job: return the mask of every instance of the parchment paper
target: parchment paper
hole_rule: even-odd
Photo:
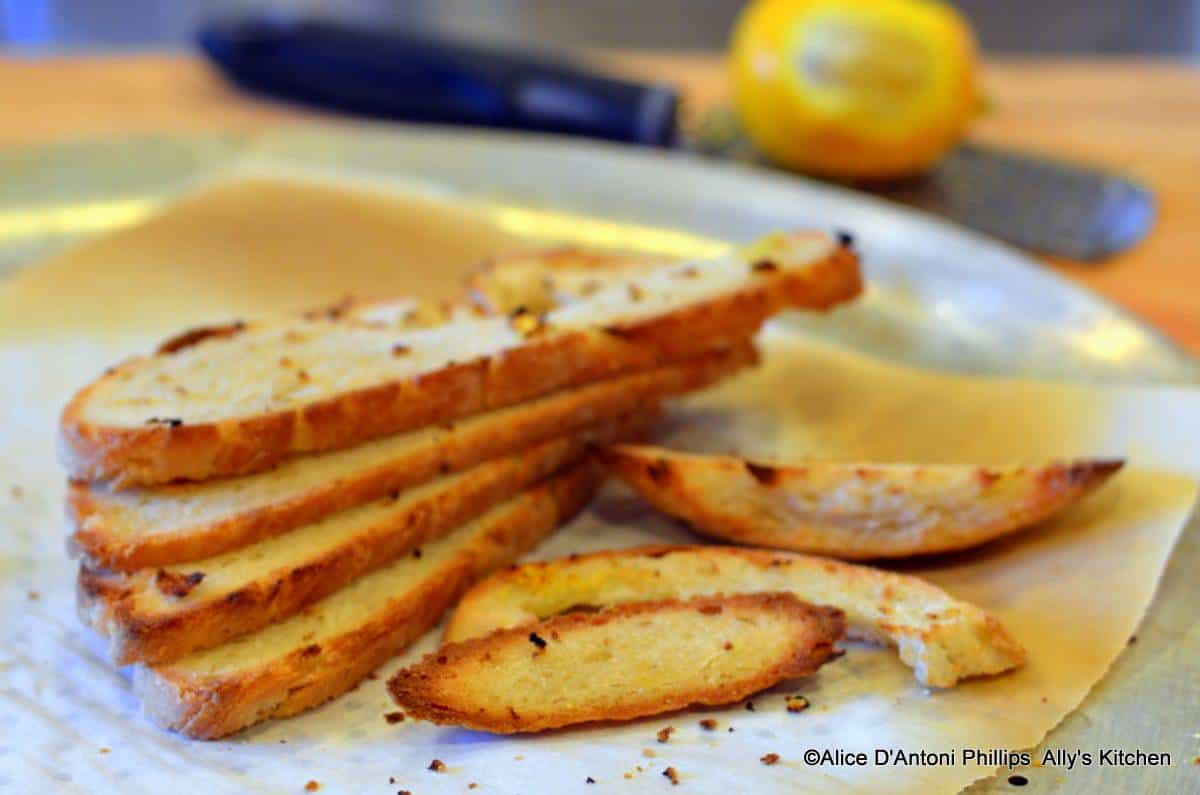
[[[1047,456],[1126,455],[1132,465],[1101,491],[1056,522],[978,551],[905,566],[993,612],[1029,650],[1029,664],[1017,673],[941,692],[922,690],[892,652],[858,644],[815,676],[754,699],[755,708],[695,711],[621,725],[506,739],[407,721],[390,726],[384,680],[395,668],[435,646],[435,632],[354,692],[298,718],[270,723],[222,743],[198,743],[160,731],[141,718],[124,676],[108,667],[98,644],[74,619],[73,566],[64,553],[61,472],[53,456],[56,414],[69,393],[113,361],[150,347],[164,332],[183,324],[298,306],[341,296],[340,284],[401,286],[413,273],[379,272],[379,251],[393,251],[403,263],[406,228],[421,227],[424,253],[442,252],[441,266],[418,277],[426,292],[503,239],[469,219],[447,216],[437,225],[411,203],[370,210],[379,223],[363,225],[360,205],[314,194],[264,193],[245,185],[185,206],[150,225],[27,271],[0,290],[0,674],[0,792],[300,792],[312,780],[325,792],[468,792],[524,792],[663,791],[662,769],[675,766],[683,792],[952,792],[995,770],[996,764],[962,764],[963,749],[1029,749],[1082,700],[1133,635],[1194,501],[1200,469],[1200,394],[1180,388],[1096,388],[1002,380],[974,380],[896,367],[799,338],[778,321],[764,337],[764,366],[671,412],[662,439],[679,447],[765,456],[996,463]],[[614,486],[579,519],[536,551],[539,557],[646,542],[695,540]],[[955,765],[875,765],[875,749],[956,753]],[[867,766],[808,765],[803,752],[810,748],[869,753]],[[1190,768],[1195,742],[1182,736],[1177,747],[1155,748]],[[281,272],[277,236],[287,231],[297,271]],[[208,266],[236,230],[236,266]],[[797,716],[783,710],[785,693],[804,693],[814,706]],[[356,220],[357,242],[340,250],[333,229]],[[180,279],[189,289],[166,290],[156,267]],[[658,744],[653,735],[666,724],[678,727],[669,744]],[[312,233],[300,220],[316,217],[331,226]],[[447,763],[444,774],[425,770],[434,757]],[[268,216],[262,227],[250,226],[245,213]],[[706,716],[719,720],[716,732],[697,725]],[[758,761],[767,752],[782,756],[772,767]]]

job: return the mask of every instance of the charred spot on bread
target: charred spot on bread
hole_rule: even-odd
[[[246,322],[239,320],[232,323],[213,326],[205,326],[190,328],[168,339],[159,345],[156,351],[157,354],[172,354],[195,345],[203,340],[210,339],[232,337],[246,328]]]
[[[181,418],[169,417],[151,417],[146,420],[146,425],[159,425],[174,428],[179,427],[183,425],[183,421]]]
[[[759,274],[765,274],[778,272],[779,268],[778,264],[768,259],[755,261],[751,266],[752,272]]]
[[[769,465],[758,464],[750,461],[744,461],[744,465],[749,474],[761,485],[766,486],[771,486],[778,480],[779,474],[777,468]]]
[[[205,573],[198,571],[185,574],[176,572],[172,572],[159,568],[155,576],[155,585],[162,594],[177,598],[186,597],[205,577]]]

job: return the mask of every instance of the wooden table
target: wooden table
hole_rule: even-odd
[[[1200,70],[1172,62],[1124,59],[990,61],[985,68],[985,86],[993,109],[971,130],[974,139],[1093,161],[1135,175],[1153,188],[1159,204],[1159,220],[1148,238],[1131,251],[1099,266],[1059,261],[1052,263],[1070,278],[1105,295],[1160,328],[1190,351],[1200,353],[1200,186]],[[315,118],[314,112],[243,96],[216,77],[201,61],[185,55],[153,54],[28,60],[0,58],[0,146],[104,135],[158,131],[251,129]],[[698,113],[726,97],[722,63],[712,56],[622,54],[601,56],[608,65],[632,75],[677,83],[684,89],[689,113]]]

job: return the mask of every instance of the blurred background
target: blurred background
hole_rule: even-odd
[[[744,4],[742,0],[431,0],[335,2],[232,2],[228,0],[123,0],[114,3],[91,0],[0,0],[0,46],[54,52],[90,49],[150,49],[180,47],[189,41],[201,20],[252,9],[351,20],[361,24],[406,27],[538,47],[552,41],[555,48],[584,46],[643,49],[714,50],[725,47],[733,20]],[[984,50],[991,53],[1098,53],[1194,56],[1200,52],[1200,0],[957,0],[956,4],[972,22]]]

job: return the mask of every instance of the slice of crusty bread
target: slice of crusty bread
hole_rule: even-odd
[[[357,577],[407,554],[421,555],[421,546],[471,519],[524,488],[582,457],[590,445],[644,435],[654,418],[653,411],[606,422],[568,437],[556,439],[332,516],[294,530],[212,558],[121,575],[98,570],[85,562],[79,571],[79,609],[86,622],[109,638],[110,655],[117,664],[167,662],[193,651],[212,647],[287,617],[353,581]]]
[[[768,316],[786,307],[825,309],[856,296],[861,287],[856,255],[821,232],[773,236],[765,254],[750,262],[737,256],[655,269],[539,317],[530,313],[456,321],[428,329],[400,330],[318,319],[261,325],[200,341],[169,353],[133,359],[114,368],[78,392],[63,411],[60,424],[62,457],[72,478],[111,481],[123,486],[251,473],[271,467],[290,454],[333,449],[510,405],[566,387],[653,367],[732,345],[753,333]]]
[[[844,619],[837,609],[807,605],[788,593],[767,593],[624,604],[599,613],[562,615],[541,623],[441,647],[415,665],[397,673],[387,684],[394,700],[413,717],[500,733],[535,732],[591,721],[624,720],[678,710],[693,705],[726,705],[785,680],[809,675],[835,655],[834,644],[844,633]]]
[[[423,548],[421,558],[408,556],[362,577],[296,616],[221,646],[156,667],[137,665],[134,669],[134,688],[146,712],[156,724],[198,739],[217,739],[267,719],[291,716],[345,692],[433,626],[457,596],[477,578],[523,554],[577,512],[594,493],[597,470],[586,463],[518,495],[484,515]]]
[[[747,343],[727,353],[709,355],[641,373],[601,381],[453,423],[389,437],[345,450],[291,459],[272,470],[240,478],[119,490],[100,484],[73,483],[68,486],[68,513],[74,524],[73,544],[102,567],[125,571],[202,559],[227,552],[447,473],[458,471],[532,444],[574,432],[591,423],[649,406],[664,398],[704,387],[756,360],[753,348]]]
[[[607,283],[626,278],[640,271],[649,270],[669,264],[671,260],[661,257],[612,253],[576,247],[562,247],[549,250],[514,252],[491,258],[467,278],[467,286],[471,302],[484,312],[506,314],[522,306],[535,313],[542,313],[596,292]]]
[[[994,617],[916,577],[800,554],[718,546],[675,547],[661,546],[611,551],[523,565],[498,573],[474,588],[462,599],[446,630],[446,641],[459,641],[484,635],[501,628],[521,627],[579,606],[602,606],[663,598],[689,598],[698,595],[787,591],[806,601],[837,607],[846,614],[849,637],[893,645],[921,683],[935,687],[951,687],[964,678],[1000,673],[1022,665],[1025,653]]]
[[[700,534],[740,544],[801,551],[848,559],[903,557],[966,549],[1030,527],[1069,507],[1101,485],[1124,464],[1122,460],[1094,459],[1050,462],[1024,466],[865,464],[812,461],[788,465],[761,463],[733,457],[681,453],[654,446],[618,445],[600,454],[611,470],[657,508],[688,523]]]

